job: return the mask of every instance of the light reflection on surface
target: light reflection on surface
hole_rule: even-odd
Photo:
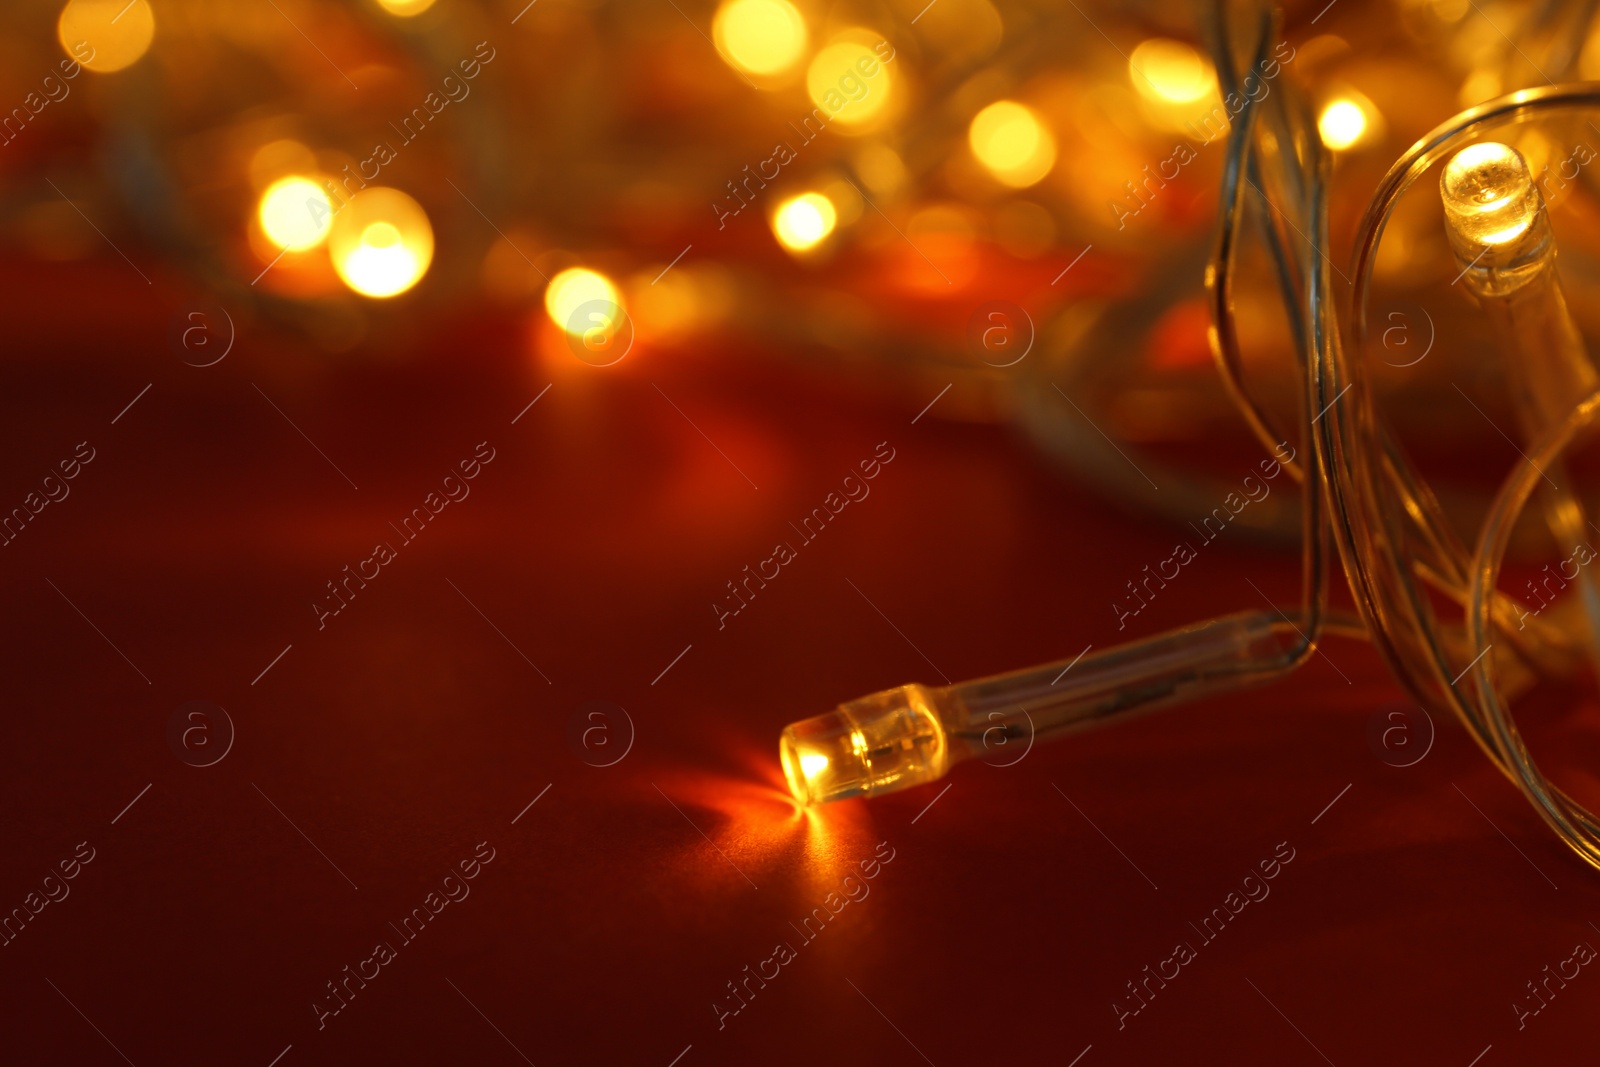
[[[878,840],[868,805],[858,800],[804,808],[795,802],[785,782],[775,752],[752,749],[728,754],[744,773],[729,775],[683,772],[654,777],[655,783],[727,858],[707,849],[698,835],[684,840],[680,856],[700,873],[694,879],[725,884],[727,893],[746,884],[731,868],[730,863],[763,890],[772,887],[807,908],[817,902],[811,899],[836,888],[842,877],[855,871],[858,861],[870,857]]]

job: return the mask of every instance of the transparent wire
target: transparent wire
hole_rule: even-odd
[[[867,696],[785,730],[780,749],[792,789],[805,802],[874,795],[937,779],[961,759],[994,757],[1011,741],[1052,736],[1128,714],[1282,677],[1306,661],[1325,632],[1370,639],[1400,683],[1427,709],[1455,717],[1558,835],[1590,864],[1600,869],[1600,826],[1591,812],[1550,783],[1529,754],[1510,713],[1509,700],[1540,678],[1573,678],[1587,667],[1586,626],[1563,626],[1554,613],[1532,617],[1495,586],[1512,531],[1544,470],[1556,464],[1569,445],[1600,423],[1600,393],[1578,403],[1572,417],[1533,447],[1496,496],[1474,550],[1463,542],[1382,417],[1362,357],[1369,349],[1367,306],[1378,249],[1395,204],[1424,173],[1460,148],[1496,130],[1561,114],[1600,110],[1600,85],[1559,85],[1520,91],[1461,113],[1434,129],[1398,159],[1376,189],[1357,230],[1349,275],[1337,269],[1328,252],[1330,159],[1305,96],[1287,82],[1259,99],[1237,91],[1277,38],[1276,13],[1259,7],[1236,32],[1222,3],[1210,7],[1207,27],[1222,92],[1245,100],[1226,141],[1218,234],[1206,271],[1214,361],[1245,422],[1269,454],[1290,436],[1249,388],[1237,329],[1234,294],[1238,255],[1251,222],[1264,240],[1287,318],[1302,384],[1292,438],[1306,444],[1284,467],[1301,484],[1302,604],[1291,614],[1247,611],[1091,655],[946,687],[906,686]],[[1328,546],[1336,547],[1356,606],[1356,616],[1329,609]],[[1440,618],[1438,603],[1455,605],[1461,620]]]

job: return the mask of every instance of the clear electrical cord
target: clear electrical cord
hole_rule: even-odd
[[[1563,840],[1591,864],[1600,868],[1600,828],[1593,814],[1549,782],[1527,752],[1507,703],[1540,679],[1572,679],[1591,668],[1593,597],[1581,596],[1536,612],[1496,589],[1506,547],[1529,499],[1546,486],[1569,447],[1600,423],[1600,403],[1586,355],[1551,353],[1577,336],[1561,302],[1536,289],[1515,308],[1494,287],[1507,270],[1500,246],[1523,231],[1503,228],[1485,236],[1478,291],[1485,313],[1533,330],[1521,344],[1535,359],[1517,380],[1539,400],[1523,423],[1555,427],[1532,446],[1496,498],[1474,550],[1463,542],[1382,418],[1360,355],[1369,349],[1367,305],[1379,243],[1397,202],[1428,169],[1495,132],[1538,119],[1600,109],[1600,85],[1559,85],[1518,92],[1454,116],[1408,150],[1383,178],[1358,228],[1350,275],[1338,271],[1327,253],[1330,161],[1306,98],[1287,83],[1259,99],[1238,91],[1278,38],[1275,13],[1261,9],[1237,32],[1220,3],[1211,9],[1208,28],[1222,92],[1245,100],[1226,142],[1218,239],[1205,272],[1216,364],[1243,417],[1269,454],[1284,440],[1306,443],[1284,467],[1302,486],[1303,602],[1292,615],[1256,611],[1231,615],[1091,655],[946,687],[910,685],[873,694],[785,728],[779,751],[791,789],[803,804],[882,794],[937,779],[959,760],[996,751],[997,742],[1023,737],[1046,738],[1137,712],[1269,681],[1297,669],[1329,632],[1373,641],[1398,680],[1427,710],[1454,715]],[[1238,256],[1248,222],[1255,223],[1273,266],[1303,383],[1291,437],[1246,382],[1233,302]],[[1359,614],[1329,610],[1329,540],[1338,552]],[[1553,537],[1571,534],[1577,496],[1565,487],[1544,500]],[[1553,242],[1546,241],[1515,264],[1554,288]],[[1548,226],[1536,189],[1521,227]],[[1335,280],[1349,283],[1342,304]]]

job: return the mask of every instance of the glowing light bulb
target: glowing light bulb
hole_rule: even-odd
[[[772,229],[779,242],[790,250],[803,251],[813,248],[822,241],[834,230],[837,223],[837,212],[831,200],[821,193],[807,192],[783,202],[772,217]]]
[[[136,62],[147,52],[153,39],[155,27],[153,12],[147,0],[69,0],[62,10],[58,20],[58,38],[63,48],[86,69],[99,73],[109,73],[122,70]]]
[[[1507,145],[1485,141],[1460,150],[1445,166],[1441,179],[1441,194],[1450,244],[1468,286],[1482,295],[1502,295],[1522,287],[1548,265],[1555,250],[1544,202],[1522,156]]]
[[[882,40],[881,36],[860,28],[842,33],[814,56],[806,72],[806,87],[811,100],[824,111],[829,121],[848,129],[852,127],[865,128],[884,113],[894,92],[894,80],[890,68],[882,62],[873,44]]]
[[[1318,121],[1318,129],[1323,143],[1334,150],[1343,151],[1361,141],[1368,131],[1369,124],[1367,114],[1360,104],[1351,99],[1339,98],[1328,103],[1321,112]]]
[[[841,706],[834,711],[789,725],[780,737],[780,759],[793,795],[800,804],[822,803],[850,797],[879,795],[931,781],[943,775],[951,763],[950,738],[934,704],[934,692],[918,686],[907,686],[872,695]]]
[[[1483,245],[1503,245],[1522,235],[1534,222],[1542,206],[1538,191],[1520,154],[1505,144],[1486,142],[1463,148],[1448,163],[1442,177],[1442,193],[1447,217],[1453,230]]]
[[[621,300],[617,289],[605,275],[585,268],[569,268],[558,273],[550,281],[544,296],[546,312],[554,323],[573,336],[582,336],[597,325],[586,311],[586,305],[596,305],[594,310],[606,321],[600,323],[602,328],[620,326]]]
[[[1213,67],[1196,49],[1181,41],[1164,38],[1153,38],[1138,45],[1129,57],[1130,78],[1136,90],[1149,100],[1163,104],[1186,104],[1198,102],[1216,89],[1216,79]]]
[[[375,298],[389,298],[410,290],[424,277],[431,263],[434,247],[433,229],[422,207],[407,194],[391,188],[367,188],[339,208],[327,238],[334,268],[348,287],[362,295]]]
[[[968,133],[969,144],[975,157],[1001,182],[1016,189],[1034,185],[1049,172],[1057,158],[1054,137],[1032,110],[1019,103],[1004,100],[992,104],[980,111],[971,122]]]
[[[277,247],[295,252],[304,251],[322,244],[331,229],[334,212],[326,192],[316,181],[304,176],[292,176],[275,181],[261,196],[258,211],[258,219],[267,238]]]
[[[713,19],[713,37],[718,50],[730,65],[755,75],[775,75],[792,67],[804,52],[808,39],[806,24],[799,11],[787,0],[725,0]]]
[[[413,17],[422,13],[433,6],[436,0],[378,0],[379,4],[388,12],[399,17]]]

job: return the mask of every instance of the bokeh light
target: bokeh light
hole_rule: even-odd
[[[969,143],[975,157],[999,181],[1016,189],[1034,185],[1049,172],[1055,163],[1056,147],[1053,136],[1034,112],[1020,103],[1002,100],[986,107],[975,116],[969,127]]]
[[[713,35],[716,46],[727,62],[737,68],[756,75],[775,75],[792,67],[803,54],[808,40],[806,24],[800,12],[787,0],[725,0],[713,19]]]
[[[63,48],[86,69],[99,73],[109,73],[122,70],[137,62],[148,50],[154,37],[155,23],[153,12],[147,0],[69,0],[62,10],[58,20],[58,38]]]
[[[410,17],[418,15],[432,7],[437,0],[378,0],[379,4],[389,13],[401,17]]]
[[[772,230],[779,241],[785,248],[795,251],[803,251],[813,248],[833,232],[837,223],[837,211],[829,198],[818,192],[807,192],[783,202],[772,217]]]
[[[411,289],[425,276],[433,257],[434,241],[432,228],[424,209],[408,195],[393,188],[367,188],[338,208],[328,239],[333,264],[341,279],[356,293],[375,298],[390,298]]]
[[[907,168],[898,153],[888,146],[877,142],[866,143],[855,155],[854,162],[857,173],[873,192],[883,194],[892,194],[899,190],[909,179]]]
[[[596,324],[578,319],[578,311],[590,302],[603,301],[618,311],[621,307],[620,294],[611,280],[601,273],[586,268],[576,267],[561,271],[550,280],[544,298],[546,312],[555,324],[574,336],[580,336]],[[621,317],[612,313],[613,324]]]
[[[263,190],[279,179],[293,176],[316,174],[320,169],[314,152],[304,144],[291,138],[281,138],[264,144],[253,152],[247,165],[247,173],[252,186],[258,190]]]
[[[872,43],[881,40],[880,36],[864,30],[852,30],[843,34],[816,53],[807,70],[806,85],[810,98],[831,120],[847,128],[866,126],[883,114],[893,94],[893,74]]]
[[[315,247],[325,240],[332,226],[334,213],[327,194],[317,182],[309,177],[296,175],[275,181],[263,194],[259,202],[258,217],[264,234],[278,248],[299,252]]]
[[[1350,100],[1341,98],[1333,101],[1324,107],[1318,119],[1318,127],[1321,138],[1328,147],[1338,150],[1349,148],[1361,139],[1367,127],[1367,120],[1360,106]]]
[[[1151,101],[1164,104],[1186,104],[1198,102],[1214,90],[1216,85],[1215,73],[1211,65],[1196,49],[1181,41],[1164,38],[1152,38],[1138,45],[1129,58],[1130,78],[1138,92]]]

